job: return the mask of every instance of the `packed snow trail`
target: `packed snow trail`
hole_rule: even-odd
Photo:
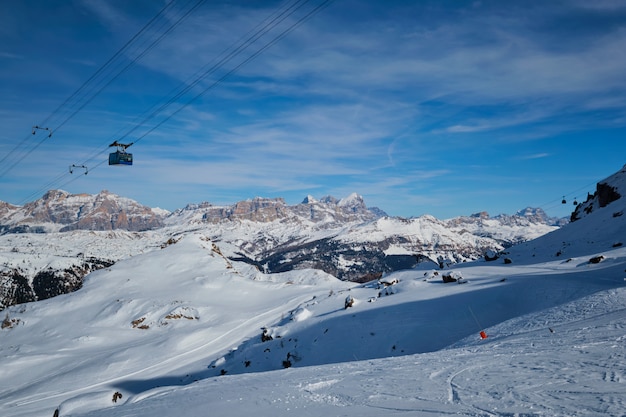
[[[626,408],[626,310],[622,307],[626,301],[626,288],[604,292],[572,302],[565,307],[572,313],[568,321],[555,327],[553,333],[545,329],[511,335],[496,341],[481,341],[476,337],[467,340],[463,346],[430,353],[249,374],[222,376],[201,381],[183,388],[161,388],[145,394],[139,401],[92,412],[71,415],[85,417],[119,417],[178,416],[183,409],[186,415],[204,415],[208,409],[216,415],[264,417],[338,415],[349,417],[402,416],[592,416],[624,416]],[[599,301],[607,304],[599,316],[587,317],[594,304]],[[541,312],[526,317],[533,322],[541,322],[544,318]]]

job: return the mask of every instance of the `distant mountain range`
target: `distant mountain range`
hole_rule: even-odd
[[[489,252],[497,252],[518,243],[533,239],[556,229],[566,223],[566,219],[550,218],[540,209],[527,208],[513,215],[489,216],[486,212],[444,220],[427,215],[414,218],[391,217],[378,208],[368,208],[360,195],[354,194],[342,199],[329,196],[318,199],[308,195],[300,204],[289,205],[281,198],[256,198],[225,206],[217,206],[207,202],[189,205],[173,212],[147,207],[132,200],[104,191],[95,195],[70,193],[53,189],[35,201],[19,207],[0,201],[0,252],[3,268],[0,272],[0,307],[22,302],[42,299],[80,288],[83,276],[91,271],[137,254],[156,249],[192,230],[203,229],[218,243],[223,254],[232,260],[244,261],[270,273],[307,268],[320,269],[343,280],[365,281],[380,277],[387,272],[415,267],[419,263],[431,263],[436,267],[477,259]]]

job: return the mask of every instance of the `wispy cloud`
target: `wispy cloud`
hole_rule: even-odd
[[[535,154],[520,156],[519,159],[524,160],[528,160],[544,158],[549,157],[552,155],[548,153],[537,153]]]

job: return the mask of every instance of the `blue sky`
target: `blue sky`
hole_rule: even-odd
[[[265,47],[324,1],[216,1],[182,0],[171,3],[153,0],[25,0],[0,4],[0,200],[19,205],[37,199],[48,189],[60,188],[73,193],[95,193],[105,189],[147,205],[172,210],[203,201],[224,205],[255,197],[283,197],[291,205],[299,202],[307,195],[344,197],[354,192],[363,195],[368,206],[377,206],[392,215],[411,217],[429,213],[442,219],[486,210],[491,214],[512,213],[527,206],[542,207],[551,215],[569,215],[573,198],[584,199],[597,182],[626,164],[626,3],[620,0],[514,1],[332,1],[277,42]],[[107,166],[108,145],[115,140],[132,143],[133,167]],[[242,42],[264,26],[268,31],[244,48]],[[68,169],[71,164],[88,166],[88,176]],[[43,129],[31,135],[33,124],[54,130],[51,139]],[[286,17],[265,27],[273,16]],[[566,207],[560,204],[563,194],[569,199]],[[153,18],[153,24],[137,34]]]

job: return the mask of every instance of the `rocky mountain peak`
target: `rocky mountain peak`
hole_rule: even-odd
[[[50,190],[40,199],[36,200],[3,215],[0,219],[0,232],[28,232],[67,231],[80,229],[93,230],[108,230],[121,229],[131,231],[139,231],[152,229],[162,226],[162,215],[153,210],[130,199],[118,196],[105,190],[95,195],[85,194],[71,194],[62,190]]]
[[[302,204],[313,204],[317,202],[319,202],[311,195],[307,195],[302,202]]]
[[[482,212],[472,214],[468,217],[479,219],[489,219],[490,216],[489,216],[488,212],[484,211],[480,211]]]
[[[307,222],[330,224],[335,223],[372,220],[381,216],[382,210],[370,211],[366,206],[362,197],[355,194],[345,199],[339,200],[330,196],[318,200],[309,194],[300,204],[289,206],[283,198],[266,198],[260,197],[238,202],[229,206],[213,206],[208,203],[197,205],[189,205],[183,210],[178,210],[168,217],[166,223],[175,224],[182,222],[199,223],[219,223],[225,221],[235,221],[246,220],[266,223],[278,220],[298,223]]]
[[[341,206],[344,210],[348,209],[352,212],[361,212],[367,210],[363,197],[356,193],[352,193],[347,197],[340,200],[337,204],[340,208]]]

